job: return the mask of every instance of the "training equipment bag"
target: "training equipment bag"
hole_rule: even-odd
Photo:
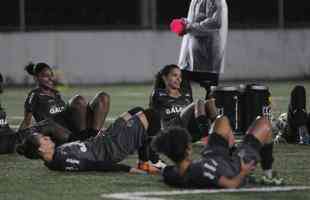
[[[0,106],[0,154],[4,154],[13,153],[15,148],[15,143],[16,137],[15,132],[11,129],[10,129],[6,119],[6,115],[2,108]]]

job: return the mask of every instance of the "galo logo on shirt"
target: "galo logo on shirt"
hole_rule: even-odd
[[[7,124],[7,120],[5,119],[0,119],[0,126],[8,125]]]
[[[168,115],[181,112],[183,108],[182,106],[173,106],[173,107],[166,109],[166,114]]]
[[[50,114],[54,114],[62,112],[65,108],[64,106],[58,107],[56,106],[52,106],[54,107],[50,108],[49,112]]]

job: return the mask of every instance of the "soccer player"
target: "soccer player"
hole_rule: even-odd
[[[55,144],[47,134],[43,132],[34,132],[25,139],[22,145],[18,146],[17,151],[20,154],[28,158],[33,159],[39,158],[42,159],[47,167],[52,170],[67,171],[89,171],[93,170],[104,171],[122,171],[129,172],[140,171],[125,165],[117,164],[131,154],[144,147],[148,140],[148,130],[152,128],[150,123],[154,115],[148,110],[139,111],[139,108],[135,108],[123,114],[105,131],[100,131],[97,136],[84,141],[77,141],[69,143],[56,147]]]
[[[188,188],[238,188],[244,183],[245,179],[255,168],[257,163],[261,160],[261,165],[265,172],[271,170],[273,160],[272,151],[268,146],[272,141],[272,134],[270,122],[264,118],[260,118],[255,121],[249,129],[243,141],[231,155],[230,147],[234,142],[234,136],[227,117],[220,117],[216,119],[213,132],[209,137],[209,141],[202,153],[200,159],[192,160],[192,154],[191,137],[185,129],[175,128],[164,130],[153,139],[152,146],[156,151],[164,154],[172,160],[175,164],[174,166],[167,166],[163,171],[164,182],[172,186]],[[283,180],[271,176],[270,178],[278,184],[282,184]]]
[[[206,126],[210,124],[210,121],[213,121],[217,117],[217,112],[215,104],[214,99],[208,99],[207,101],[201,100],[194,102],[191,94],[187,91],[186,86],[187,79],[182,79],[182,72],[177,65],[166,65],[156,76],[154,88],[150,100],[150,106],[153,110],[158,111],[160,116],[161,122],[161,128],[164,129],[171,126],[181,126],[186,128],[190,130],[191,134],[198,133],[197,137],[193,138],[196,141],[202,137],[201,133],[205,135],[208,130]],[[204,127],[203,130],[199,130],[199,127]]]
[[[165,129],[172,126],[177,126],[187,128],[192,136],[194,142],[208,135],[210,123],[216,118],[217,112],[214,99],[208,99],[207,101],[201,100],[194,102],[190,92],[186,89],[187,81],[182,79],[182,73],[180,69],[177,65],[166,65],[156,76],[156,78],[153,92],[150,101],[150,107],[159,114],[160,122],[160,128]],[[156,153],[151,150],[149,157],[154,166],[161,168],[166,165],[161,161]],[[156,136],[156,133],[152,134]]]
[[[192,0],[189,9],[187,18],[176,19],[172,21],[171,26],[172,31],[174,32],[179,36],[183,36],[178,65],[180,66],[182,70],[185,70],[184,74],[190,79],[199,83],[209,92],[211,85],[217,85],[218,83],[220,73],[222,73],[224,69],[225,53],[228,29],[228,10],[226,0]]]
[[[296,85],[291,92],[291,96],[287,114],[285,115],[282,114],[280,117],[282,118],[286,118],[288,119],[281,119],[282,123],[284,120],[288,123],[285,123],[278,128],[282,129],[276,138],[276,142],[279,142],[284,139],[285,141],[289,143],[310,144],[310,137],[309,133],[310,123],[310,114],[307,113],[306,102],[306,91],[303,85]]]
[[[95,135],[102,127],[109,110],[109,95],[104,92],[99,92],[88,104],[82,95],[77,95],[70,99],[68,104],[63,100],[60,93],[55,88],[54,76],[51,67],[45,63],[38,63],[36,64],[28,64],[25,69],[29,75],[33,76],[37,84],[37,88],[31,91],[25,101],[25,107],[24,118],[20,126],[19,130],[22,130],[31,126],[31,122],[32,116],[38,122],[47,119],[52,119],[61,125],[65,127],[74,133],[72,136],[71,140],[75,140],[78,136],[75,134],[79,133],[83,135],[89,134],[90,135]]]
[[[0,154],[13,153],[15,149],[15,147],[16,133],[10,128],[7,120],[7,116],[5,111],[0,102]],[[3,78],[1,72],[0,75],[0,95],[3,91]]]

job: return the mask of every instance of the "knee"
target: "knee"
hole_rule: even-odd
[[[214,125],[214,132],[215,132],[220,135],[224,137],[225,138],[229,139],[233,134],[232,132],[232,128],[231,128],[229,119],[225,116],[220,116],[222,117],[219,117],[215,120]]]
[[[97,95],[96,93],[96,97],[100,103],[107,104],[109,104],[110,100],[110,95],[103,91],[101,93],[100,91]]]
[[[69,101],[70,107],[81,108],[87,107],[87,102],[84,97],[80,95],[77,95],[75,96]]]
[[[270,121],[265,117],[258,117],[253,123],[250,127],[247,132],[247,134],[252,134],[256,136],[260,137],[267,141],[270,141],[272,138],[272,126]]]
[[[261,129],[271,132],[272,127],[271,122],[267,119],[269,118],[262,116],[258,116],[260,117],[257,117],[253,123],[252,128],[255,129]]]

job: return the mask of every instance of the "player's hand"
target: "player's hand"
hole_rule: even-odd
[[[256,166],[256,163],[253,159],[252,161],[248,163],[243,163],[245,162],[241,161],[241,167],[240,174],[244,176],[248,175],[249,174],[254,170],[255,170]]]
[[[171,23],[170,22],[170,27],[171,31],[175,33],[179,36],[183,36],[186,32],[186,23],[184,19],[173,19]]]

